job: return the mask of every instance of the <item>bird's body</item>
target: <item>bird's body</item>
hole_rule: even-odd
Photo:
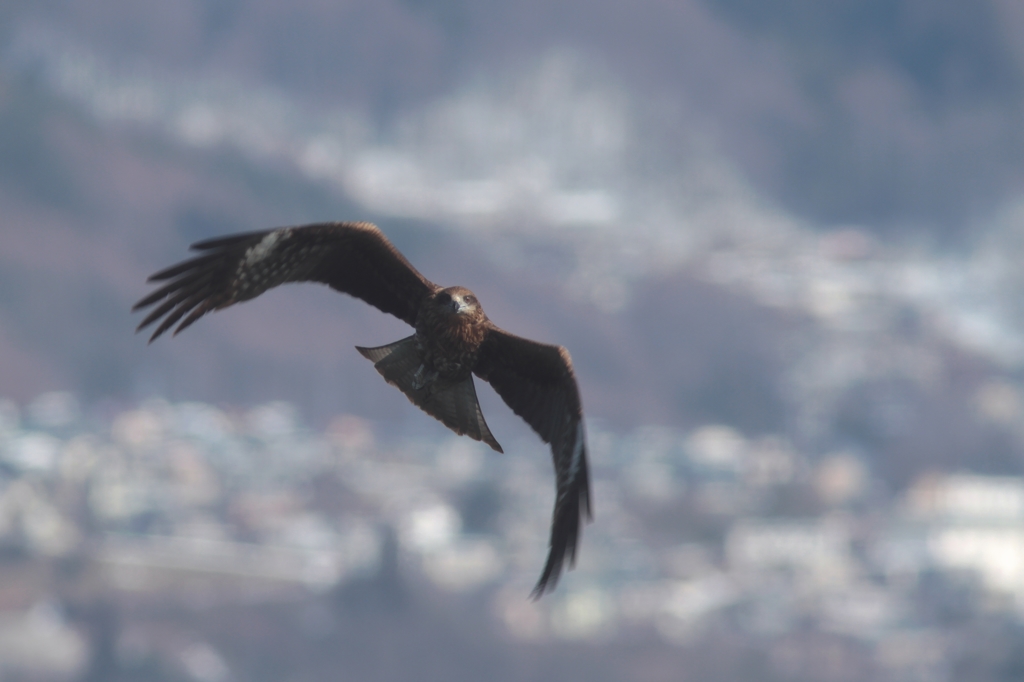
[[[138,302],[134,309],[160,304],[138,325],[140,330],[164,317],[149,341],[153,340],[180,320],[175,335],[206,313],[248,300],[281,283],[303,281],[320,282],[365,301],[415,327],[414,335],[381,347],[356,349],[373,362],[378,372],[419,407],[456,432],[484,442],[501,452],[483,417],[476,397],[473,374],[490,383],[514,412],[525,420],[552,449],[557,491],[548,558],[533,595],[539,596],[556,585],[565,559],[574,564],[581,516],[590,517],[589,479],[581,404],[569,354],[565,349],[520,338],[502,330],[488,319],[475,295],[463,286],[443,288],[421,276],[374,225],[366,223],[327,223],[229,236],[196,244],[191,248],[205,253],[152,275],[151,281],[170,281]]]
[[[414,335],[389,345],[371,349],[358,347],[358,351],[372,361],[387,381],[402,390],[412,402],[459,434],[483,441],[498,451],[502,450],[487,426],[479,407],[472,378],[473,371],[477,368],[480,351],[492,325],[473,294],[464,286],[433,290],[422,302],[417,313]]]

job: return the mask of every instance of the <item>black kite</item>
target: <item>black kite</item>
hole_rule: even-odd
[[[556,494],[547,562],[532,595],[536,598],[555,587],[567,555],[571,567],[575,562],[582,515],[591,518],[588,464],[579,393],[568,350],[514,336],[491,323],[473,293],[464,287],[442,288],[423,277],[375,226],[368,223],[326,223],[233,235],[196,243],[191,248],[202,254],[154,274],[148,281],[167,283],[138,302],[132,310],[157,305],[139,325],[138,331],[163,318],[151,338],[151,342],[184,317],[173,333],[180,332],[207,313],[253,298],[282,283],[307,281],[318,282],[362,300],[416,328],[413,335],[383,347],[358,349],[387,381],[400,389],[412,402],[457,433],[484,442],[501,452],[483,417],[476,396],[472,373],[491,384],[507,405],[551,445],[556,478]]]

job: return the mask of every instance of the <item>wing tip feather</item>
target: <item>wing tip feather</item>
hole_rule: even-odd
[[[530,594],[530,600],[537,601],[545,594],[553,591],[557,585],[567,562],[569,571],[575,567],[583,523],[592,522],[593,516],[590,502],[589,477],[585,468],[583,474],[567,493],[567,498],[561,506],[557,502],[552,525],[548,556],[540,578]]]

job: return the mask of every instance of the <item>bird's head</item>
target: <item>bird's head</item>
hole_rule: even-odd
[[[440,291],[434,297],[435,305],[446,313],[471,321],[479,321],[486,318],[476,297],[471,291],[463,287],[448,287]]]

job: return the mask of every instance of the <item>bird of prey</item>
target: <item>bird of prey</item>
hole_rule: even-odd
[[[152,275],[149,280],[163,285],[135,304],[133,311],[154,306],[136,332],[160,320],[150,339],[150,343],[180,320],[175,335],[205,314],[253,298],[278,285],[291,282],[317,282],[360,299],[414,327],[415,334],[390,344],[373,348],[356,347],[388,382],[402,391],[410,401],[460,435],[466,435],[502,452],[480,412],[472,374],[488,382],[516,414],[525,420],[551,449],[556,477],[556,493],[547,560],[532,596],[536,599],[555,587],[566,559],[574,565],[582,518],[591,519],[588,465],[580,395],[567,349],[522,338],[500,329],[488,319],[474,293],[461,286],[443,288],[422,276],[374,224],[360,222],[316,224],[232,235],[195,243],[191,248],[201,254]]]

